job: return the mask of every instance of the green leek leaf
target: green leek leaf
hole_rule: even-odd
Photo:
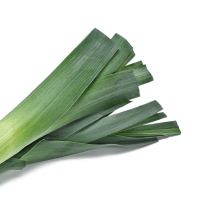
[[[150,144],[157,142],[157,138],[150,138],[146,139],[140,139],[136,140],[136,139],[128,141],[122,142],[118,142],[111,144],[92,144],[80,143],[68,141],[43,140],[39,143],[26,154],[20,159],[26,161],[27,164],[43,161],[71,155],[100,148],[107,147],[134,147],[138,147]]]
[[[126,144],[130,143],[135,144],[133,143],[137,144],[140,143],[138,144],[145,142],[145,143],[148,142],[154,142],[158,141],[156,137],[145,137],[147,138],[143,137],[142,138],[136,137],[130,137],[118,135],[111,135],[107,136],[91,142],[90,144]]]
[[[113,139],[112,143],[101,144],[97,142],[97,144],[78,143],[74,142],[66,141],[46,140],[42,140],[34,147],[24,155],[21,159],[13,158],[12,158],[7,161],[6,161],[0,165],[0,173],[11,170],[18,170],[22,169],[28,164],[34,163],[57,158],[71,155],[88,151],[100,148],[109,147],[123,147],[136,148],[152,144],[157,142],[158,141],[156,137],[148,138],[144,138],[140,139],[136,138],[123,137],[119,136],[114,136],[122,139],[120,141],[115,139],[115,142]]]
[[[162,112],[161,113],[157,113],[154,115],[142,121],[141,122],[129,127],[128,128],[123,130],[123,131],[135,128],[135,127],[142,126],[142,125],[157,121],[166,117],[166,114]]]
[[[154,115],[161,110],[162,110],[162,108],[158,102],[154,101],[149,103],[148,103],[133,109],[120,113],[106,117],[102,119],[101,119],[95,123],[90,125],[71,135],[65,138],[65,140],[74,141],[72,142],[88,143],[90,142],[98,139],[121,131],[128,127],[138,123]]]
[[[23,169],[26,165],[26,162],[25,161],[14,158],[11,158],[9,159],[0,165],[0,173],[4,173],[5,171],[14,170],[19,170]]]
[[[117,52],[113,57],[112,59],[102,71],[99,75],[99,76],[103,76],[114,73],[121,66],[127,65],[126,64],[134,57],[129,58],[130,60],[127,60],[127,58],[130,54],[134,54],[135,55],[133,51],[133,47],[131,46],[127,40],[118,34],[115,34],[112,38],[111,40],[115,43],[116,43],[119,48]]]
[[[166,136],[179,135],[181,132],[176,121],[169,121],[171,122],[166,122],[153,124],[140,126],[138,127],[123,131],[119,133],[117,133],[117,135],[131,137],[151,137]]]
[[[127,63],[132,60],[132,59],[135,55],[134,51],[132,51],[128,54],[130,55],[127,55],[126,59],[124,61],[118,68],[116,71],[117,72],[122,71],[124,69],[124,65],[125,67]]]

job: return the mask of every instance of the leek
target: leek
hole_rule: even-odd
[[[141,60],[127,66],[127,64],[135,55],[133,48],[126,39],[118,34],[116,34],[110,39],[98,30],[94,29],[75,49],[35,90],[0,122],[0,173],[10,170],[19,170],[24,168],[28,164],[70,155],[104,147],[138,147],[156,143],[161,136],[171,136],[180,134],[180,129],[175,121],[162,123],[148,124],[167,117],[164,113],[159,113],[162,108],[158,102],[154,101],[130,110],[113,115],[109,115],[115,110],[129,103],[131,99],[139,97],[139,86],[147,83],[153,81],[153,77]]]

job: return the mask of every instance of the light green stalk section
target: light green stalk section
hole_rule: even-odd
[[[0,163],[6,160],[26,146],[46,134],[46,130],[50,127],[65,114],[78,99],[116,52],[118,48],[117,45],[102,33],[95,28],[74,50],[39,86],[23,101],[0,122]]]
[[[91,124],[105,116],[113,112],[117,109],[129,103],[129,101],[125,101],[125,102],[118,104],[114,106],[110,107],[98,112],[88,116],[82,118],[64,126],[41,138],[27,146],[18,153],[11,158],[20,158],[23,156],[33,148],[44,139],[47,140],[49,139],[54,140],[61,140],[74,133]],[[1,164],[0,166],[1,168]]]

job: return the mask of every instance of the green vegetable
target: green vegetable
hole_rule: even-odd
[[[10,170],[22,169],[28,164],[66,156],[91,150],[106,147],[138,147],[143,146],[157,142],[159,136],[170,136],[180,134],[180,130],[176,122],[168,122],[145,125],[167,117],[164,113],[158,113],[162,108],[158,102],[154,101],[130,110],[113,115],[109,115],[119,108],[129,103],[131,99],[139,97],[139,86],[152,81],[152,76],[141,60],[126,66],[127,64],[135,55],[133,48],[126,39],[118,34],[116,34],[110,39],[95,28],[75,49],[35,90],[0,122],[0,173]]]

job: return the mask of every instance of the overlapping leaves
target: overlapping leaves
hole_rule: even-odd
[[[157,123],[152,125],[145,125],[166,117],[165,113],[158,113],[163,108],[155,101],[151,102],[133,109],[113,115],[109,115],[115,110],[127,104],[133,99],[139,96],[139,86],[153,80],[152,76],[145,66],[141,61],[128,65],[127,64],[135,55],[133,48],[122,36],[115,34],[111,40],[107,37],[95,28],[82,42],[59,66],[52,74],[21,103],[0,122],[0,155],[2,164],[0,164],[0,173],[10,170],[17,169],[21,169],[28,164],[47,160],[91,150],[110,146],[137,147],[152,144],[158,141],[158,136],[169,136],[181,134],[176,122]]]

